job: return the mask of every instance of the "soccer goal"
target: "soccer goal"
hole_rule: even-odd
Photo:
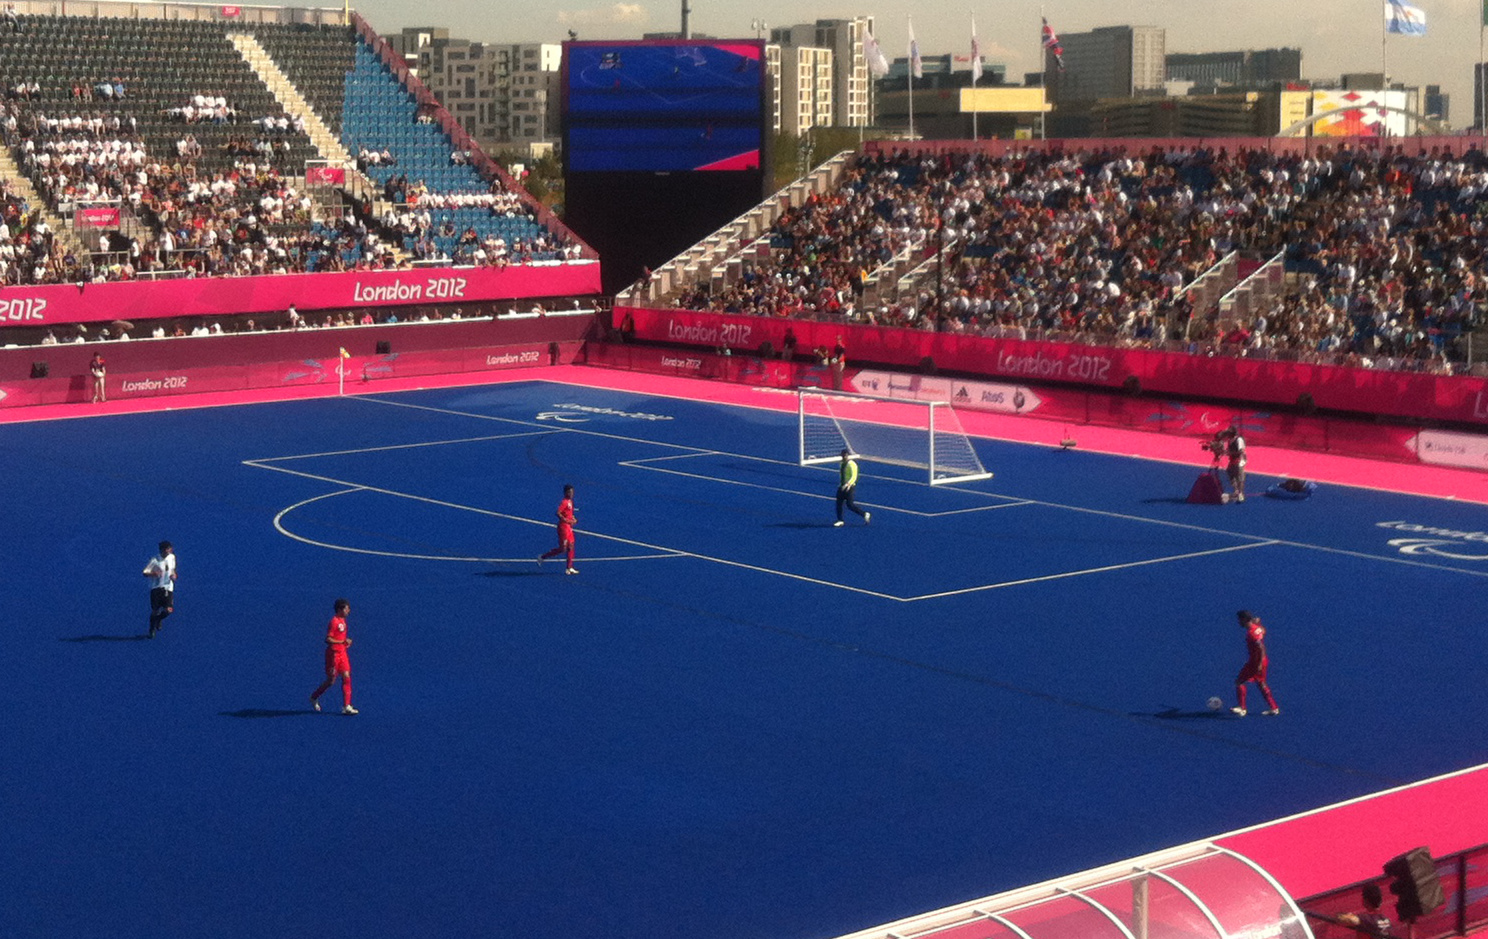
[[[860,459],[925,470],[930,486],[992,478],[993,474],[985,470],[954,409],[947,402],[900,399],[800,387],[798,394],[799,465],[804,466],[837,462],[844,448]]]

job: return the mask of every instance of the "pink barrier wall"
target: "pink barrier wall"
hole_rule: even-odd
[[[0,291],[0,326],[44,326],[56,324],[283,311],[292,304],[302,311],[362,307],[376,308],[415,304],[472,302],[536,297],[593,295],[601,291],[599,263],[567,263],[552,265],[524,265],[501,268],[441,268],[123,282],[97,284],[8,287]]]
[[[558,343],[560,363],[573,362],[594,325],[592,316],[558,316],[526,319],[288,331],[193,338],[39,346],[0,350],[0,408],[91,399],[88,364],[94,351],[101,352],[108,366],[108,391],[111,398],[151,396],[336,382],[341,347],[352,355],[346,360],[348,389],[387,378],[520,367],[552,362],[552,343]],[[32,364],[46,362],[48,378],[30,378]],[[378,342],[390,343],[387,355],[375,352]]]
[[[1010,152],[1043,151],[1123,151],[1129,153],[1145,153],[1154,150],[1191,150],[1199,148],[1227,151],[1232,154],[1241,148],[1276,153],[1314,154],[1323,149],[1336,150],[1345,147],[1361,151],[1398,150],[1407,155],[1427,153],[1434,149],[1447,150],[1457,154],[1480,149],[1481,139],[1458,136],[1425,136],[1405,138],[1343,137],[1099,138],[1083,138],[1036,140],[938,140],[918,141],[912,144],[894,140],[877,140],[864,142],[863,149],[865,153],[894,153],[902,151],[941,153],[981,152],[997,156]]]
[[[767,340],[778,350],[787,326],[795,332],[800,352],[833,345],[842,336],[849,363],[872,362],[915,369],[929,356],[938,369],[999,377],[1010,380],[1120,388],[1134,376],[1143,390],[1170,395],[1237,399],[1292,407],[1303,392],[1311,395],[1319,408],[1419,419],[1488,424],[1488,380],[1469,376],[1447,376],[1080,345],[978,337],[904,329],[719,314],[708,312],[615,307],[614,315],[617,328],[627,314],[634,320],[636,338],[714,348],[723,345],[750,352]]]
[[[1330,418],[1308,417],[1179,401],[1161,401],[1112,393],[1076,389],[1040,387],[1036,390],[1023,388],[1031,402],[1027,410],[988,409],[1042,419],[1109,426],[1206,439],[1216,431],[1238,421],[1250,443],[1402,461],[1418,460],[1413,428]],[[782,388],[835,386],[831,369],[820,364],[763,359],[756,355],[728,355],[621,344],[591,343],[586,350],[586,364],[654,373],[720,380],[749,385]],[[917,394],[919,383],[949,385],[948,394],[954,400],[972,402],[980,400],[979,394],[958,394],[958,385],[976,386],[983,383],[901,375],[909,389]],[[859,371],[848,368],[842,379],[842,390],[871,392],[875,389],[858,381]],[[976,403],[957,405],[963,410],[977,410]],[[1003,386],[1011,397],[1021,386]]]

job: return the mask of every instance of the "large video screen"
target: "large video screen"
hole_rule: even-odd
[[[572,42],[565,45],[565,153],[569,173],[601,172],[759,171],[766,115],[763,41],[658,40],[634,42]]]

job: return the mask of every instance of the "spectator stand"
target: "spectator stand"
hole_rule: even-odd
[[[1472,366],[1471,333],[1483,323],[1488,291],[1475,271],[1485,255],[1488,227],[1478,211],[1488,192],[1488,160],[1455,138],[1388,144],[1347,140],[1325,146],[1277,141],[1078,141],[1024,147],[994,142],[982,147],[929,144],[911,150],[869,146],[826,191],[788,199],[765,237],[739,241],[731,255],[716,257],[717,241],[700,244],[663,267],[644,292],[621,293],[622,305],[638,297],[680,308],[904,326],[994,337],[1035,337],[1094,344],[1223,354],[1286,361],[1449,373]]]

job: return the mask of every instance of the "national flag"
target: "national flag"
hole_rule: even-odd
[[[1053,56],[1057,68],[1062,71],[1064,67],[1062,46],[1057,35],[1046,19],[1041,17],[1042,23],[1042,45],[1046,52]]]
[[[340,359],[346,359],[351,357],[350,353],[342,346],[339,350]]]
[[[1400,0],[1387,0],[1385,7],[1385,24],[1386,32],[1406,35],[1421,36],[1426,34],[1426,15],[1422,9]]]
[[[871,32],[866,32],[863,45],[868,69],[873,76],[880,78],[888,74],[890,67],[889,63],[879,43]]]
[[[971,44],[971,72],[973,85],[981,79],[983,73],[982,58],[979,43],[976,32],[974,15],[972,19]]]
[[[912,19],[910,19],[908,29],[909,45],[910,70],[912,78],[923,78],[923,73],[922,61],[917,42],[914,36],[912,25]]]

